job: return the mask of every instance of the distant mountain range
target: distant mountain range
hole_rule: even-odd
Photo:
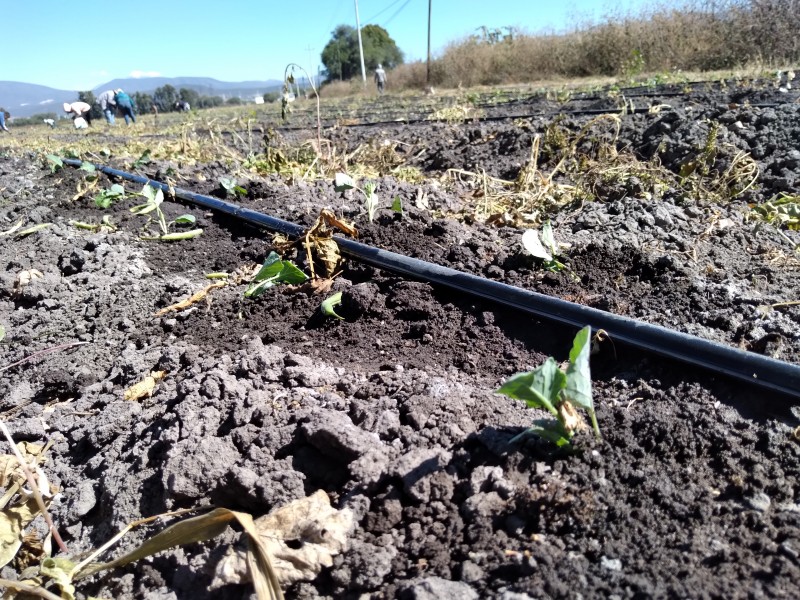
[[[124,89],[128,94],[138,92],[151,94],[158,88],[169,84],[177,89],[184,88],[191,89],[202,95],[219,96],[226,98],[237,97],[244,99],[254,99],[257,95],[280,90],[283,84],[281,80],[226,82],[204,77],[152,77],[148,78],[138,78],[116,79],[95,87],[92,91],[96,95],[107,89]],[[40,85],[7,81],[0,81],[0,105],[14,117],[26,117],[36,114],[48,112],[62,113],[62,103],[76,101],[79,93],[73,90],[62,90]]]

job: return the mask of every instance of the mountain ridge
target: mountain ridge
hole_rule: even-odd
[[[107,89],[123,89],[129,93],[152,93],[158,88],[169,84],[177,89],[184,88],[191,89],[202,95],[229,97],[239,97],[245,99],[252,99],[267,92],[279,90],[284,83],[279,80],[256,80],[236,82],[226,82],[207,77],[174,77],[117,78],[90,89],[95,95]],[[26,117],[45,112],[61,112],[61,104],[77,100],[78,90],[64,90],[37,84],[9,81],[0,81],[0,105],[14,117]]]

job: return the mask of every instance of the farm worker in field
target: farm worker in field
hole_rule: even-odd
[[[121,89],[117,89],[115,92],[115,99],[117,106],[125,119],[126,125],[130,125],[130,122],[135,123],[134,105],[132,99]]]
[[[52,119],[46,118],[48,119],[43,119],[43,122],[52,128],[55,128],[55,123],[54,119]]]
[[[10,118],[10,114],[7,112],[2,108],[0,108],[0,128],[4,131],[9,132],[9,130],[6,125],[6,119]]]
[[[115,121],[115,113],[116,103],[114,90],[107,90],[98,96],[97,101],[108,123],[113,125]]]
[[[386,74],[381,64],[378,64],[374,75],[374,79],[376,83],[379,94],[381,95],[383,94],[386,81]]]
[[[72,117],[74,125],[76,129],[82,129],[88,127],[91,123],[91,114],[90,116],[91,107],[88,103],[80,101],[70,103],[65,102],[62,107],[66,113]]]

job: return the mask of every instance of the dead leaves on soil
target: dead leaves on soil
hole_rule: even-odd
[[[190,511],[177,511],[139,520],[129,524],[105,544],[78,561],[67,556],[45,557],[39,565],[23,570],[18,581],[0,580],[0,584],[11,590],[27,592],[41,597],[59,598],[44,587],[51,583],[59,588],[61,599],[74,600],[77,581],[104,571],[117,568],[175,547],[211,540],[225,532],[228,526],[236,522],[245,530],[248,548],[229,552],[218,564],[212,588],[234,583],[239,584],[252,581],[258,600],[279,600],[283,598],[281,587],[297,581],[312,581],[323,568],[332,566],[334,556],[346,550],[354,522],[353,512],[348,509],[334,510],[326,493],[321,490],[308,497],[297,500],[255,520],[250,514],[220,508],[176,522],[146,540],[135,549],[109,562],[97,562],[97,558],[116,544],[134,528],[157,521],[182,515]],[[6,563],[17,553],[15,549]]]
[[[349,535],[354,523],[353,513],[349,509],[337,510],[331,507],[328,495],[321,489],[310,496],[295,501],[255,520],[255,529],[268,555],[271,559],[276,577],[283,586],[299,581],[312,581],[324,567],[332,566],[334,556],[346,550]],[[250,580],[243,551],[232,551],[221,560],[217,567],[212,588],[229,584],[240,584]]]
[[[223,287],[228,283],[224,281],[220,281],[208,285],[203,289],[195,293],[187,299],[177,302],[158,311],[153,315],[156,317],[160,317],[170,312],[183,310],[189,308],[195,304],[204,300],[210,302],[208,295],[211,290]]]
[[[351,237],[357,237],[357,231],[354,226],[340,219],[330,209],[322,209],[314,224],[295,241],[291,241],[277,235],[274,244],[277,250],[282,253],[286,251],[297,244],[301,244],[305,250],[312,281],[321,277],[316,273],[315,262],[321,267],[323,279],[332,279],[337,272],[338,267],[342,260],[338,245],[333,237],[336,230]]]
[[[12,455],[0,455],[0,487],[5,490],[0,502],[0,567],[7,565],[16,558],[22,567],[26,566],[27,561],[37,559],[42,556],[43,543],[35,534],[26,535],[25,531],[29,524],[41,513],[34,494],[26,488],[27,478],[16,456]],[[16,447],[37,478],[41,494],[47,504],[52,496],[52,490],[44,473],[39,467],[44,463],[47,447],[26,442],[18,442]]]
[[[124,393],[124,399],[128,401],[136,401],[144,398],[148,398],[152,397],[154,391],[157,383],[163,379],[166,375],[166,371],[152,371],[149,375],[129,388]]]

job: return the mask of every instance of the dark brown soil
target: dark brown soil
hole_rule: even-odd
[[[40,157],[4,155],[0,160],[0,230],[19,222],[53,224],[30,237],[0,236],[0,321],[7,333],[0,347],[0,367],[65,342],[90,342],[6,369],[0,384],[3,418],[17,441],[54,441],[46,471],[63,492],[53,505],[54,518],[72,552],[86,552],[132,521],[171,509],[215,505],[260,515],[323,488],[337,508],[353,510],[355,521],[347,550],[313,580],[286,587],[288,598],[789,598],[800,596],[800,451],[792,402],[710,373],[605,342],[591,365],[602,441],[581,433],[571,455],[533,438],[510,442],[540,414],[493,392],[511,374],[533,368],[550,355],[565,360],[575,331],[487,302],[346,260],[332,290],[342,292],[341,321],[320,314],[321,297],[275,287],[256,300],[243,299],[244,285],[211,290],[209,301],[155,318],[153,313],[207,286],[205,274],[260,263],[272,248],[272,234],[190,205],[164,204],[168,219],[191,212],[205,232],[197,239],[167,245],[138,239],[145,219],[127,210],[142,199],[130,197],[101,212],[90,199],[71,200],[86,173],[67,168],[52,175]],[[533,138],[547,130],[549,117],[453,125],[444,123],[342,128],[326,133],[342,152],[387,139],[430,179],[419,185],[381,176],[377,189],[385,205],[370,224],[357,193],[336,194],[331,182],[236,175],[248,194],[234,199],[241,205],[308,227],[325,205],[356,224],[361,242],[787,361],[800,364],[800,306],[762,307],[800,299],[798,234],[749,219],[750,206],[782,192],[797,193],[800,182],[800,104],[786,103],[770,108],[733,106],[759,93],[757,89],[699,90],[666,113],[625,115],[610,143],[644,161],[656,158],[674,174],[704,145],[710,123],[719,123],[722,144],[711,169],[723,169],[738,148],[751,153],[761,171],[756,186],[732,201],[689,194],[679,186],[650,189],[640,181],[601,182],[595,199],[548,213],[569,269],[551,274],[521,249],[520,228],[474,221],[475,189],[440,177],[447,169],[478,170],[512,181],[530,157]],[[238,537],[173,550],[80,584],[80,594],[118,598],[249,598],[249,584],[213,586],[215,566]],[[164,160],[143,170],[151,178],[172,168],[185,188],[222,197],[219,178],[234,175],[221,162],[184,168]],[[151,398],[125,402],[122,392],[153,370],[168,371]],[[94,233],[70,226],[70,220],[97,222],[107,213],[120,230]],[[578,132],[594,117],[586,114],[560,121],[567,131]],[[17,274],[30,268],[44,275],[20,289]],[[531,100],[504,109],[531,113],[542,108]],[[136,530],[121,543],[128,549],[148,533]],[[395,196],[404,203],[402,217],[387,206]],[[542,153],[540,169],[552,168],[556,157]],[[311,134],[286,130],[281,136],[290,141]],[[112,156],[109,163],[130,170],[130,163]]]

